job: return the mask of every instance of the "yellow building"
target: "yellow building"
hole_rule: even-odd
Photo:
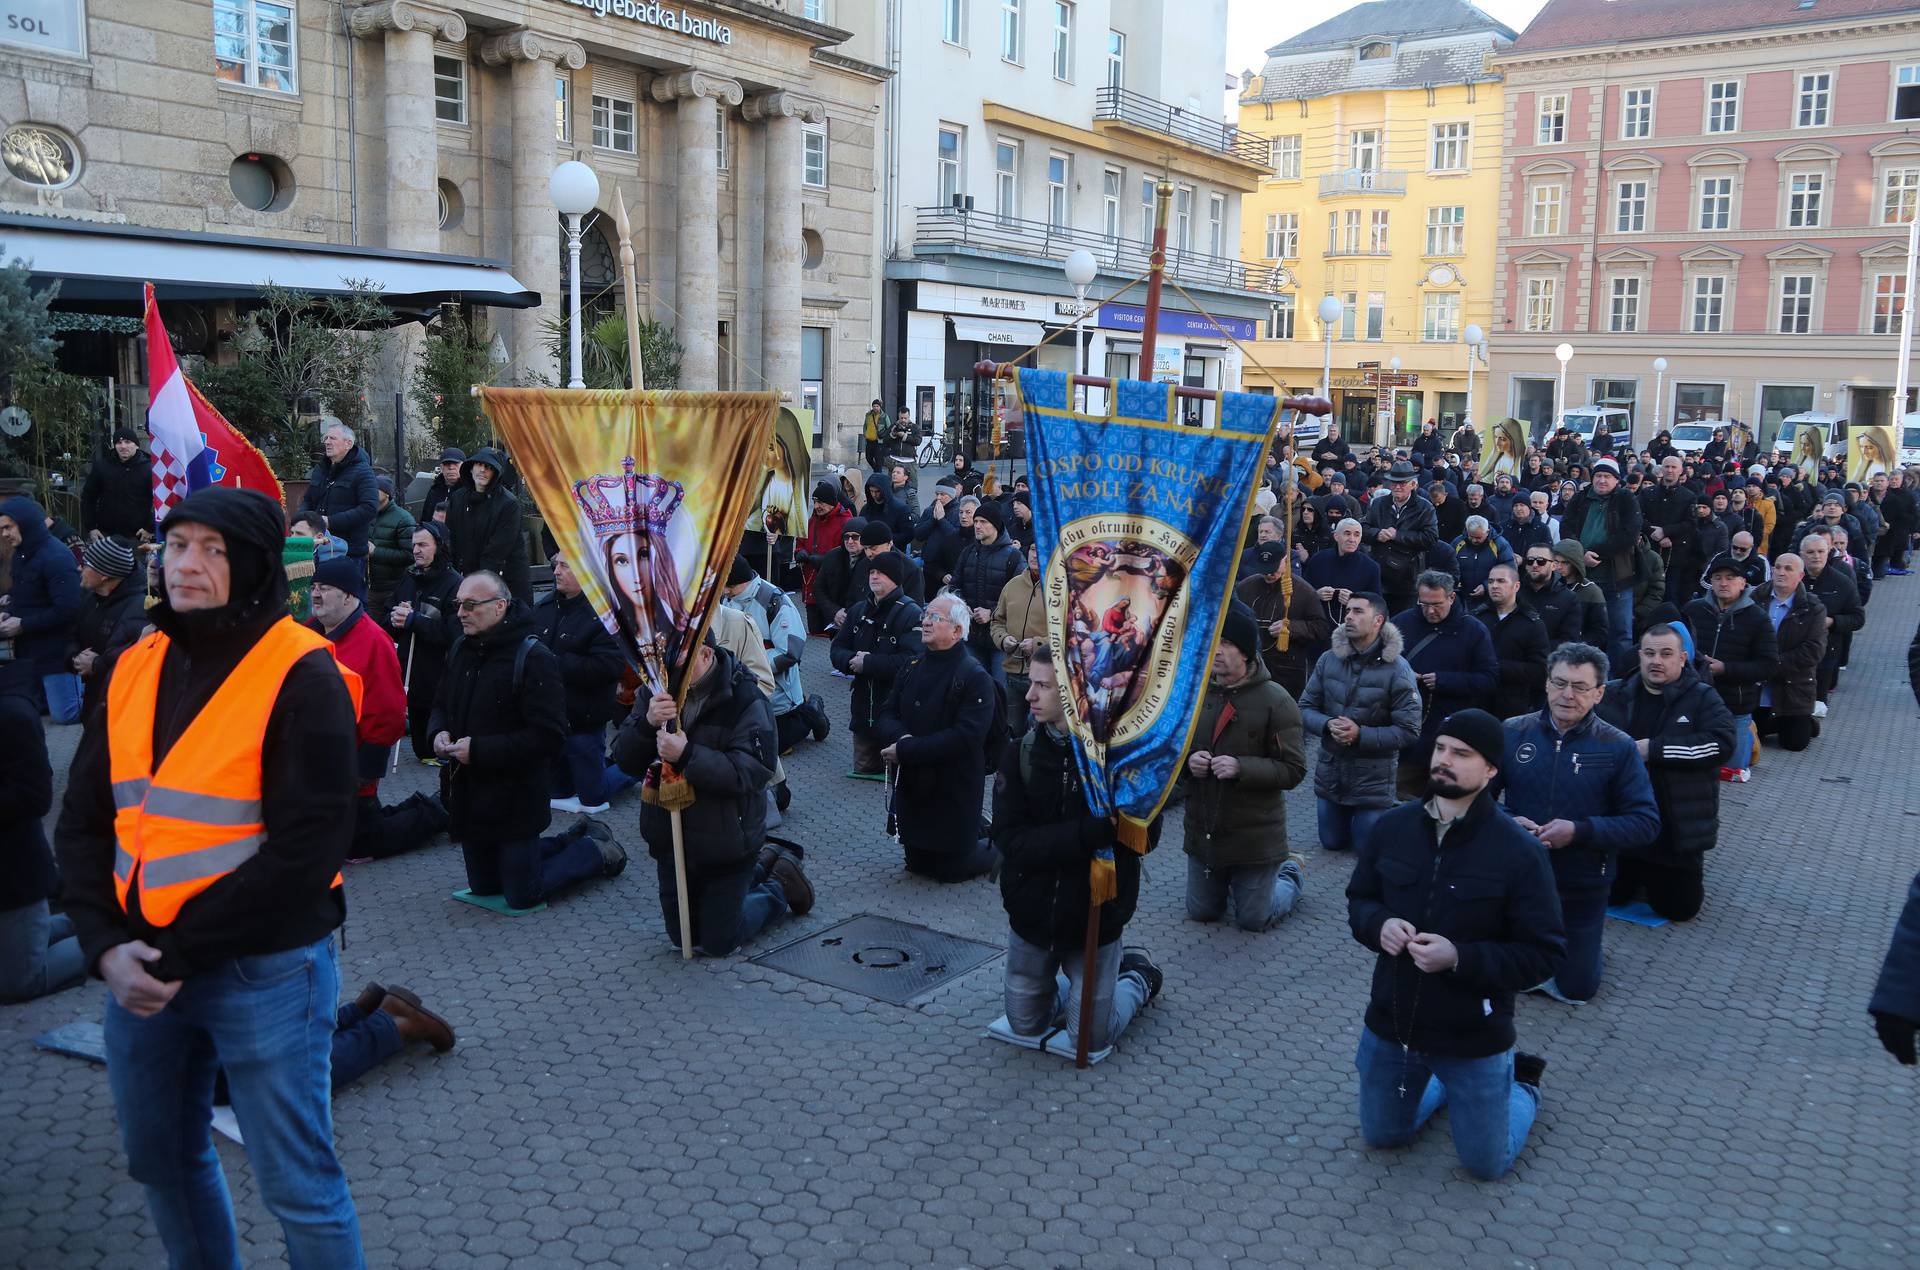
[[[1261,74],[1243,76],[1239,120],[1242,131],[1268,139],[1273,174],[1242,202],[1242,256],[1272,265],[1275,296],[1269,322],[1243,375],[1248,388],[1318,393],[1328,346],[1317,310],[1329,295],[1341,301],[1343,315],[1332,325],[1330,390],[1341,432],[1351,444],[1403,444],[1426,418],[1441,421],[1443,436],[1468,413],[1468,325],[1491,331],[1504,95],[1489,58],[1516,33],[1462,0],[1373,0],[1269,49]],[[1376,382],[1367,362],[1389,377],[1396,362],[1414,381],[1402,387]],[[1476,401],[1486,402],[1484,363],[1476,371]]]

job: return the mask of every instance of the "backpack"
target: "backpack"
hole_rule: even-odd
[[[992,713],[982,748],[988,775],[998,772],[1009,738],[1008,712],[1004,688],[990,676],[986,676],[987,682],[992,690]],[[957,711],[962,693],[968,681],[956,675],[950,695],[949,706],[951,710]]]

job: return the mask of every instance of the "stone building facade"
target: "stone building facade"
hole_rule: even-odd
[[[493,314],[504,379],[555,376],[542,325],[566,304],[561,224],[547,189],[555,165],[576,158],[596,169],[604,214],[621,191],[635,230],[639,312],[673,326],[684,348],[682,388],[775,388],[816,409],[828,457],[850,454],[876,377],[868,349],[876,339],[876,143],[884,82],[878,0],[479,0],[452,4],[383,0],[358,5],[297,0],[55,0],[46,31],[0,38],[0,212],[166,231],[186,241],[225,237],[359,249],[376,281],[393,260],[482,258],[504,263],[522,287],[540,293],[539,308]],[[582,300],[593,309],[617,309],[621,283],[610,216],[592,215],[584,238]],[[232,312],[215,308],[209,342]]]

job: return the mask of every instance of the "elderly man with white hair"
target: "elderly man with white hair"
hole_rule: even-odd
[[[377,476],[364,453],[357,444],[352,430],[336,419],[326,424],[322,436],[323,459],[310,471],[309,484],[299,509],[322,514],[327,532],[346,541],[348,556],[364,564],[369,554],[369,530],[380,509]]]
[[[1511,564],[1514,560],[1513,550],[1504,539],[1493,534],[1490,518],[1480,515],[1471,515],[1466,520],[1464,533],[1453,542],[1454,571],[1459,581],[1459,590],[1467,596],[1477,598],[1483,595],[1488,572],[1497,564]]]
[[[972,618],[964,599],[947,591],[930,600],[922,613],[920,633],[925,653],[897,676],[877,720],[882,757],[890,769],[890,807],[896,818],[907,871],[939,881],[956,883],[994,872],[999,855],[981,833],[981,813],[987,773],[985,745],[997,722],[1004,738],[1005,714],[996,684],[965,646]]]
[[[1344,620],[1347,601],[1354,594],[1379,594],[1381,586],[1381,572],[1379,564],[1371,555],[1360,550],[1364,529],[1357,519],[1347,518],[1339,521],[1333,531],[1334,546],[1315,553],[1302,567],[1302,574],[1326,606],[1330,621]]]

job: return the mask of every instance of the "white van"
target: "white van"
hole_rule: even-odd
[[[1591,448],[1599,423],[1604,420],[1617,449],[1629,444],[1631,425],[1629,412],[1622,408],[1593,405],[1585,405],[1568,409],[1562,417],[1561,426],[1573,430],[1583,444]]]
[[[1797,452],[1796,444],[1801,429],[1815,429],[1823,438],[1822,449],[1823,457],[1829,459],[1839,458],[1845,454],[1847,447],[1848,419],[1830,412],[1810,411],[1792,415],[1782,419],[1773,447],[1775,451],[1791,457]]]
[[[1668,430],[1673,448],[1683,454],[1700,454],[1712,440],[1714,432],[1725,425],[1716,422],[1695,422],[1674,425]]]
[[[1914,412],[1906,415],[1903,421],[1902,434],[1899,443],[1899,460],[1902,465],[1920,464],[1920,412]]]

